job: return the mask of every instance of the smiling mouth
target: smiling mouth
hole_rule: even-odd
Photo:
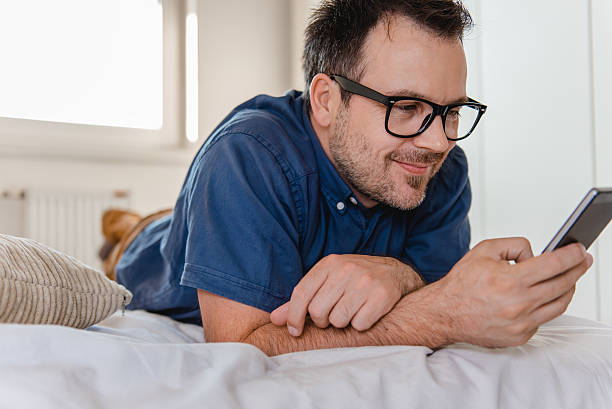
[[[429,169],[432,165],[430,164],[411,163],[407,163],[396,161],[395,162],[397,163],[405,170],[414,175],[424,175]]]

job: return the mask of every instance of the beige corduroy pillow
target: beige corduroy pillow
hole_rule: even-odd
[[[104,319],[132,300],[132,294],[122,286],[108,279],[100,272],[67,255],[32,240],[0,234],[0,322],[9,323],[38,324],[51,324],[68,326],[78,328],[86,328]]]

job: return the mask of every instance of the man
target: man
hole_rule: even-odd
[[[117,279],[135,293],[132,308],[147,308],[188,322],[202,322],[207,342],[232,341],[251,343],[270,355],[309,349],[369,345],[423,345],[436,348],[456,341],[488,346],[507,346],[524,344],[543,323],[563,313],[572,298],[576,282],[593,261],[581,245],[573,245],[535,258],[526,239],[515,238],[484,241],[470,251],[467,215],[471,199],[465,155],[455,142],[469,135],[487,108],[466,96],[466,65],[461,38],[472,19],[462,5],[451,0],[328,0],[315,13],[306,32],[304,62],[307,90],[304,95],[294,91],[278,99],[262,95],[237,107],[214,131],[192,164],[172,214],[148,220],[133,230],[116,267]]]

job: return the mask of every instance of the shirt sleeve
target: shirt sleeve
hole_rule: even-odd
[[[413,267],[424,279],[428,283],[438,280],[448,273],[453,266],[468,252],[470,243],[470,227],[468,217],[468,213],[471,203],[471,191],[468,175],[467,161],[464,152],[456,145],[448,156],[445,162],[440,170],[430,183],[425,201],[415,213],[415,224],[406,242],[403,260]]]
[[[187,218],[187,241],[184,268],[180,284],[200,289],[270,312],[289,300],[294,286],[302,278],[302,265],[298,248],[299,244],[298,217],[295,199],[295,187],[288,178],[286,165],[272,147],[257,136],[241,133],[225,135],[213,144],[200,159],[196,167],[188,201]]]

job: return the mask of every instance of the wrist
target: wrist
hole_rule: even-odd
[[[419,273],[410,266],[398,260],[393,259],[397,266],[397,270],[396,275],[399,285],[402,297],[412,292],[425,286],[425,282]]]
[[[460,333],[462,326],[457,315],[457,309],[447,297],[443,281],[437,281],[427,286],[427,290],[432,293],[434,297],[429,305],[431,313],[431,318],[437,325],[436,331],[439,335],[439,346],[443,346],[455,343],[460,341],[462,337]]]
[[[450,307],[448,301],[443,299],[443,289],[439,282],[435,282],[409,294],[403,298],[402,303],[405,307],[406,316],[409,320],[406,324],[406,328],[419,328],[418,334],[410,333],[406,335],[410,338],[415,337],[420,340],[419,345],[423,345],[433,349],[439,348],[457,342],[460,337],[457,331],[457,325],[455,321],[453,308]]]

